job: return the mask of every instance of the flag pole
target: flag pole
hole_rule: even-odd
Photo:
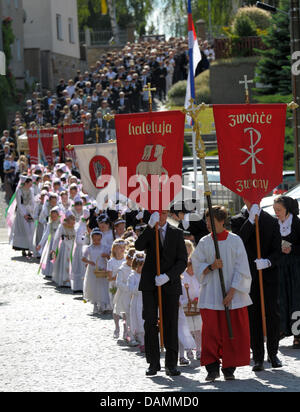
[[[192,15],[192,11],[191,0],[188,0],[188,28],[189,58],[189,74],[190,84],[191,98],[195,101],[195,81],[194,60],[194,50],[193,52],[194,44],[194,35]],[[193,160],[194,176],[194,186],[195,192],[197,191],[198,183],[197,171],[198,167],[197,155],[196,146],[196,133],[193,127],[192,134]]]
[[[163,322],[162,299],[162,293],[161,286],[159,286],[158,289],[158,297],[159,315],[159,319],[160,341],[160,347],[162,353],[164,350],[164,343],[163,326]],[[155,226],[155,232],[156,254],[156,264],[157,276],[161,275],[160,261],[159,238],[159,226],[158,222]],[[152,113],[153,108],[152,91],[156,91],[156,88],[151,88],[151,83],[148,83],[143,89],[144,92],[148,92],[149,100],[149,112]]]
[[[267,340],[267,328],[266,319],[265,300],[264,293],[263,274],[263,270],[258,270],[259,278],[260,299],[261,305],[262,328],[265,343]],[[256,238],[257,256],[258,260],[262,258],[261,253],[260,230],[259,229],[259,216],[255,214],[255,226]],[[248,83],[249,84],[253,83],[253,80],[248,80],[247,75],[244,76],[244,81],[240,81],[239,84],[244,84],[245,90],[245,103],[250,105],[250,99]]]

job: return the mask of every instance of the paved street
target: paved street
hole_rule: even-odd
[[[265,372],[255,375],[248,366],[237,371],[235,382],[224,382],[222,379],[214,384],[203,383],[206,373],[196,360],[191,365],[182,369],[182,376],[173,379],[165,376],[163,371],[155,378],[145,378],[145,360],[137,351],[124,345],[121,341],[117,342],[112,339],[113,329],[113,322],[109,316],[93,316],[91,304],[84,304],[80,295],[74,295],[67,289],[56,288],[53,284],[37,274],[37,264],[28,262],[3,242],[0,246],[0,255],[2,256],[0,298],[0,391],[73,391],[96,392],[121,391],[130,392],[178,391],[205,392],[214,391],[218,392],[229,391],[300,391],[300,352],[289,348],[293,340],[287,339],[282,342],[280,358],[284,361],[284,369],[275,371],[269,368],[267,363]]]

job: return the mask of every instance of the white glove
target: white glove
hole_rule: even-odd
[[[160,216],[158,212],[154,212],[151,216],[149,220],[148,225],[152,228],[154,228],[155,224],[159,222],[160,218]]]
[[[258,270],[263,270],[268,268],[271,267],[271,262],[267,259],[256,259],[255,261],[257,269]]]
[[[160,287],[161,286],[162,286],[168,282],[169,282],[170,278],[165,274],[161,274],[160,276],[156,276],[155,278],[155,282],[156,286]]]
[[[187,230],[190,225],[189,219],[189,215],[191,214],[188,213],[184,215],[184,218],[182,222],[182,227],[183,225],[184,230]]]
[[[258,204],[253,204],[249,212],[249,220],[253,225],[255,222],[255,216],[258,215],[259,217],[261,210]]]
[[[145,212],[141,211],[136,215],[136,219],[139,220],[143,219],[144,215],[144,213]]]

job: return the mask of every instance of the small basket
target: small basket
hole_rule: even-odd
[[[107,278],[108,276],[108,272],[104,270],[99,269],[95,269],[94,272],[94,273],[97,279],[98,278]]]
[[[200,308],[198,308],[198,302],[191,301],[189,293],[189,286],[190,285],[186,284],[184,285],[187,293],[188,300],[188,304],[184,309],[185,316],[190,317],[195,316],[199,316],[200,314]]]
[[[198,308],[197,307],[194,311],[193,309],[189,307],[185,307],[184,310],[185,316],[189,317],[198,316],[200,315],[200,309]]]
[[[96,261],[96,267],[94,271],[94,273],[97,279],[98,278],[107,278],[108,276],[108,271],[107,271],[103,269],[99,269],[98,266],[98,261]]]

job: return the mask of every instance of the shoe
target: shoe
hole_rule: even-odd
[[[169,368],[165,367],[166,375],[169,376],[177,376],[181,375],[181,373],[176,367],[174,368]]]
[[[229,369],[222,369],[222,372],[226,381],[230,381],[235,380],[234,372],[233,372],[232,368],[227,368]]]
[[[213,382],[217,379],[220,378],[220,372],[218,371],[212,371],[210,372],[209,372],[205,380],[208,382]]]
[[[201,353],[202,352],[198,351],[196,353],[196,359],[200,361],[201,359]]]
[[[146,376],[153,376],[157,375],[157,372],[161,370],[161,367],[159,366],[154,366],[150,365],[146,372]]]
[[[128,340],[127,338],[128,345],[131,347],[135,347],[139,346],[139,344],[136,340],[132,339],[134,340]]]
[[[189,365],[190,361],[183,357],[182,356],[179,360],[181,366],[184,366]]]
[[[254,372],[259,372],[264,371],[264,362],[258,361],[256,362],[255,363],[255,364],[252,370]]]
[[[298,337],[294,337],[293,348],[294,349],[300,349],[300,339]]]
[[[194,355],[192,350],[191,349],[187,351],[187,357],[190,361],[193,360],[194,360]]]
[[[269,357],[268,361],[271,363],[273,369],[274,368],[282,368],[282,363],[277,356],[271,356],[273,357]]]
[[[118,339],[119,338],[120,330],[119,329],[115,329],[114,334],[113,332],[113,337],[114,339]]]
[[[145,346],[144,345],[140,345],[139,348],[141,353],[145,353]]]

